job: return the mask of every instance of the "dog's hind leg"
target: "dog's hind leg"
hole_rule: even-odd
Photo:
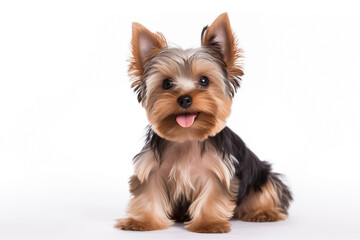
[[[260,191],[251,190],[245,198],[235,210],[233,219],[239,219],[244,221],[253,222],[270,222],[274,221],[285,220],[288,214],[287,210],[289,206],[289,203],[292,199],[291,194],[287,186],[279,179],[277,174],[271,173],[265,185],[262,186]]]

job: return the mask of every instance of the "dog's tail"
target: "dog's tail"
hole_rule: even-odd
[[[271,172],[268,180],[270,182],[274,189],[279,200],[279,206],[277,207],[281,208],[287,215],[287,211],[289,207],[290,203],[293,199],[292,194],[290,190],[287,185],[286,186],[280,178],[282,178],[282,175],[280,174]]]

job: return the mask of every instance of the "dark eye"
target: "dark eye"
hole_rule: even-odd
[[[202,75],[199,79],[199,83],[200,85],[206,87],[204,86],[208,86],[209,82],[209,79],[207,77],[203,76]]]
[[[166,79],[163,81],[163,89],[167,90],[171,88],[172,88],[173,85],[171,81],[172,80]]]

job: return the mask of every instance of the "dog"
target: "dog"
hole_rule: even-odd
[[[287,218],[289,205],[292,200],[292,195],[289,189],[280,179],[281,175],[272,172],[270,163],[260,160],[226,124],[226,120],[230,114],[233,97],[240,85],[243,69],[241,64],[242,52],[232,31],[227,13],[223,13],[209,26],[204,27],[201,34],[201,48],[185,49],[169,47],[162,33],[153,33],[139,23],[132,23],[132,55],[130,59],[129,72],[132,82],[131,86],[137,94],[138,100],[145,109],[150,124],[148,128],[145,146],[134,158],[135,171],[129,182],[132,196],[127,211],[127,218],[117,220],[115,227],[125,230],[144,231],[166,229],[176,221],[183,222],[189,231],[201,233],[225,233],[230,231],[230,219],[237,219],[252,222],[263,222],[283,220]]]

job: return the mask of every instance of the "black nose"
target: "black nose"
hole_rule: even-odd
[[[189,108],[191,106],[192,102],[192,97],[188,95],[183,95],[185,96],[180,96],[177,101],[178,101],[178,104],[183,108]]]

